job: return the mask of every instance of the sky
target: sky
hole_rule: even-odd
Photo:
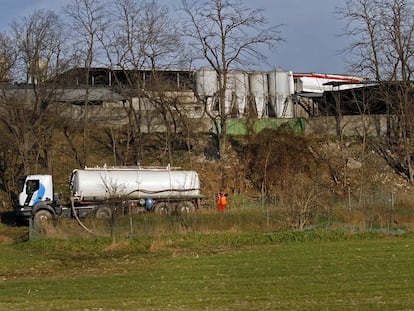
[[[348,74],[344,55],[339,52],[350,44],[348,40],[340,34],[344,32],[344,22],[335,15],[335,8],[344,4],[344,0],[244,0],[245,6],[253,8],[261,8],[269,23],[275,25],[283,25],[280,29],[284,42],[265,52],[268,60],[266,64],[261,65],[260,70],[270,70],[276,68],[303,73],[308,72],[338,74]],[[0,14],[0,31],[8,30],[12,21],[29,15],[37,9],[50,9],[61,15],[62,9],[71,0],[0,0],[1,7]],[[177,8],[180,0],[159,0],[160,3]]]

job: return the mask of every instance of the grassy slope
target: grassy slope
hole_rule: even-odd
[[[414,309],[414,270],[411,263],[414,253],[414,240],[410,237],[363,240],[275,243],[262,243],[258,245],[241,242],[232,243],[227,239],[219,239],[214,247],[210,241],[205,242],[201,236],[174,236],[161,241],[122,241],[112,245],[109,240],[85,241],[39,241],[17,245],[0,245],[0,310],[208,310],[273,310],[277,309],[294,310],[347,310]]]

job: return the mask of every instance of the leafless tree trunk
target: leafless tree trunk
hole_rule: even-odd
[[[225,106],[225,98],[228,87],[228,74],[230,70],[239,67],[244,68],[259,61],[264,60],[264,56],[261,52],[261,46],[271,46],[282,41],[279,32],[280,25],[268,27],[265,19],[262,14],[262,10],[257,10],[246,8],[241,1],[223,0],[204,0],[192,1],[182,0],[182,7],[187,17],[183,25],[183,33],[190,41],[190,46],[194,49],[196,57],[204,61],[213,68],[217,75],[218,84],[214,102],[218,99],[219,111],[212,111],[206,107],[206,111],[209,117],[216,125],[218,132],[219,151],[221,156],[225,156],[226,144],[226,120],[231,116],[231,109]],[[200,98],[206,106],[207,101]]]
[[[98,51],[98,45],[107,26],[105,23],[106,19],[104,6],[105,2],[100,0],[73,0],[66,6],[65,11],[69,17],[71,22],[71,30],[75,35],[74,43],[77,48],[76,53],[79,57],[79,61],[83,64],[85,72],[85,92],[83,118],[83,148],[81,157],[82,161],[81,165],[84,166],[88,164],[89,144],[88,140],[89,134],[89,109],[91,78],[90,74],[93,64],[97,62],[99,58]]]

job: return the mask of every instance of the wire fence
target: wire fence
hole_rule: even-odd
[[[202,207],[197,212],[190,214],[159,215],[154,213],[143,213],[103,219],[86,218],[81,220],[82,226],[74,219],[60,218],[51,223],[38,225],[31,220],[29,224],[29,237],[33,239],[42,236],[50,236],[63,238],[104,236],[115,237],[158,236],[168,234],[234,232],[271,232],[283,230],[331,230],[342,229],[362,231],[367,230],[386,230],[390,231],[403,228],[409,230],[414,226],[414,209],[408,196],[395,191],[391,188],[382,187],[363,192],[359,189],[348,188],[344,195],[331,197],[310,208],[305,210],[300,207],[280,206],[278,202],[256,196],[229,196],[227,208],[222,214],[216,209],[214,196],[206,198]]]

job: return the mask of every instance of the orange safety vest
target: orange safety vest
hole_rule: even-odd
[[[219,194],[217,201],[217,204],[222,205],[226,205],[227,203],[227,198],[225,194]]]

